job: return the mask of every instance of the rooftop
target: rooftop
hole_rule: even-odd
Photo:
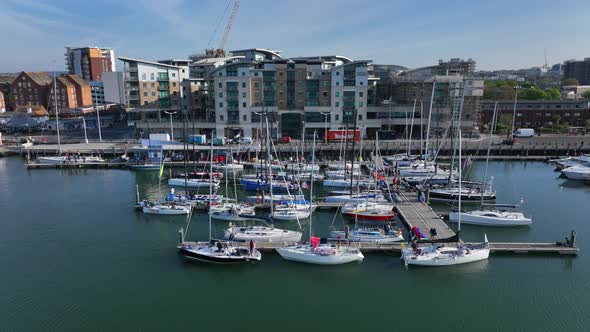
[[[31,78],[36,84],[40,85],[44,85],[51,84],[52,80],[52,78],[45,72],[24,72],[24,74]]]
[[[148,64],[153,65],[178,69],[182,69],[182,67],[165,64],[157,62],[144,60],[126,57],[118,57],[118,59],[124,62],[135,62]]]

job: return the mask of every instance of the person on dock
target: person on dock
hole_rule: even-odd
[[[254,243],[252,239],[251,239],[249,243],[249,247],[250,253],[251,255],[254,251]]]

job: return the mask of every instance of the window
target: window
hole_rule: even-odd
[[[243,121],[247,121],[247,115],[243,115]]]
[[[336,72],[336,75],[339,76],[340,74],[340,72]]]
[[[359,81],[359,85],[363,85],[363,84],[362,80],[360,83]]]
[[[358,120],[361,121],[363,120],[362,114],[361,116],[359,113],[358,118]]]
[[[152,82],[151,85],[152,89],[153,88],[155,87],[155,83]]]
[[[322,93],[323,97],[327,97],[327,92],[325,91],[323,92]]]
[[[223,102],[220,102],[219,105],[220,108],[223,108]]]
[[[246,83],[244,82],[242,82],[242,88],[246,88]]]
[[[147,95],[147,92],[145,92],[143,93],[144,97],[147,97],[148,93]]]
[[[142,80],[146,80],[147,78],[146,73],[142,73]]]
[[[359,107],[363,107],[363,102],[359,102]]]
[[[522,117],[522,113],[517,113],[517,117]]]
[[[243,108],[246,108],[247,106],[246,102],[243,102],[242,105]]]
[[[336,91],[338,92],[335,92],[335,97],[338,98],[340,97],[340,92]]]
[[[145,83],[142,84],[143,88],[147,88],[147,83],[143,82]]]
[[[222,72],[220,70],[219,75],[220,76],[222,76]]]
[[[242,76],[245,76],[245,72],[242,72]]]
[[[336,102],[335,103],[335,107],[339,107],[340,105],[338,101]]]
[[[222,92],[218,92],[220,93],[218,94],[221,99],[223,97],[223,93]]]
[[[177,91],[173,91],[173,95],[177,95]]]
[[[337,113],[335,116],[335,121],[339,121],[339,116]]]
[[[258,76],[258,72],[255,72],[255,76]]]
[[[337,80],[336,85],[337,86],[339,86],[339,82]]]
[[[549,117],[550,115],[551,117],[551,113],[545,113],[545,116]]]
[[[182,73],[185,73],[185,69],[182,69]]]
[[[255,92],[255,94],[254,94],[257,99],[259,96],[259,92]]]
[[[147,105],[148,103],[148,101],[144,101],[144,105]]]
[[[242,94],[242,98],[246,98],[247,96],[247,95],[244,91]]]
[[[150,79],[153,80],[154,80],[155,75],[154,77],[154,75],[156,74],[152,73],[150,75]]]
[[[172,75],[172,77],[176,77],[176,73],[173,72]]]
[[[173,82],[173,87],[176,87],[176,82]]]
[[[580,113],[576,113],[578,112],[574,113],[574,116],[580,116]]]
[[[224,121],[224,116],[222,115],[220,115],[220,121]]]
[[[566,113],[563,115],[567,116],[570,116],[570,113]]]
[[[322,85],[323,87],[327,87],[328,85],[328,81],[322,81]]]
[[[259,88],[259,82],[254,82],[254,86],[255,88]]]
[[[222,88],[222,84],[220,81],[218,84],[219,89],[220,88]]]
[[[363,91],[359,92],[359,97],[363,97],[363,92],[361,92]]]
[[[151,93],[154,98],[155,96],[155,92],[151,91],[153,92]]]

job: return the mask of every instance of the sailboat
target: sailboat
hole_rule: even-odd
[[[469,211],[451,211],[449,214],[449,220],[452,222],[459,222],[460,219],[465,224],[485,226],[500,226],[504,227],[509,226],[526,226],[532,224],[532,219],[525,216],[522,212],[510,210],[518,207],[517,205],[501,204],[484,204],[484,191],[481,194],[481,205],[479,210]],[[487,177],[492,138],[497,114],[497,109],[498,103],[496,103],[494,109],[490,131],[490,139],[489,139],[484,176],[484,182]]]
[[[177,246],[179,252],[187,258],[193,260],[210,263],[227,264],[245,263],[252,261],[261,261],[262,254],[251,245],[250,248],[238,247],[233,246],[231,242],[223,241],[213,241],[211,231],[212,221],[211,214],[209,214],[209,242],[204,243],[200,242],[185,241],[184,237],[185,233],[183,229],[179,229],[180,237],[180,242]],[[212,174],[213,156],[213,137],[211,137],[210,162],[210,171]],[[213,185],[210,181],[209,192],[209,197],[213,196]],[[190,216],[189,214],[187,225],[187,231],[190,224]],[[208,205],[212,205],[211,199]]]
[[[282,247],[275,249],[284,259],[288,260],[320,265],[336,265],[361,261],[365,258],[358,248],[355,248],[348,245],[336,245],[320,244],[320,239],[312,236],[312,222],[311,205],[310,203],[309,225],[310,239],[310,243],[306,244]],[[315,164],[315,132],[312,147],[312,164]],[[310,183],[310,202],[312,201],[313,195],[313,182]],[[313,166],[311,171],[313,174]]]
[[[58,150],[60,155],[54,156],[37,157],[37,162],[44,164],[60,164],[66,162],[66,157],[61,155],[62,152],[61,147],[60,135],[59,122],[59,113],[57,103],[57,85],[56,81],[57,73],[54,73],[53,83],[54,97],[54,105],[56,116],[56,126],[57,134]]]
[[[401,258],[406,265],[431,266],[440,266],[457,265],[484,260],[488,258],[490,250],[487,235],[484,235],[484,243],[473,246],[468,246],[463,244],[459,237],[461,221],[461,217],[459,214],[458,227],[456,235],[448,239],[420,240],[417,243],[431,243],[431,245],[426,247],[417,247],[415,244],[413,248],[403,249]],[[461,162],[461,130],[460,127],[458,131],[459,141],[459,189],[462,185]],[[457,242],[457,246],[441,245],[436,243],[444,243]],[[459,211],[461,207],[461,196],[460,195],[458,201]]]

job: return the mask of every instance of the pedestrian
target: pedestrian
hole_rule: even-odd
[[[250,254],[253,254],[254,250],[254,243],[252,239],[251,239],[249,243],[249,246]]]

